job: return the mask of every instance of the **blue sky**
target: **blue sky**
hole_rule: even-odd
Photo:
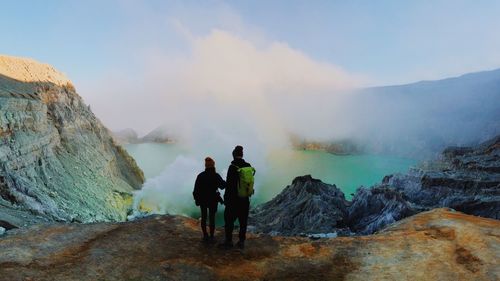
[[[402,83],[425,79],[436,79],[463,73],[500,67],[500,1],[255,1],[92,1],[55,1],[21,1],[2,1],[0,12],[0,53],[34,58],[54,65],[69,75],[71,79],[86,83],[115,68],[121,69],[139,62],[141,58],[137,55],[151,49],[160,49],[171,56],[183,53],[187,47],[175,24],[179,23],[192,34],[203,36],[215,28],[229,31],[243,38],[257,42],[262,41],[282,42],[306,54],[314,60],[339,66],[348,72],[367,77],[371,85]]]

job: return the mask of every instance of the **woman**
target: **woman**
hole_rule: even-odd
[[[223,203],[217,188],[224,189],[226,184],[226,183],[216,171],[215,166],[215,161],[209,157],[205,157],[205,171],[201,172],[197,177],[194,188],[193,195],[196,205],[200,206],[201,214],[201,227],[203,234],[203,242],[215,242],[214,236],[215,226],[215,214],[217,210],[218,201],[219,202]],[[206,227],[207,211],[208,211],[210,233],[209,237]]]

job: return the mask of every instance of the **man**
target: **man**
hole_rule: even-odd
[[[249,197],[253,192],[253,175],[255,171],[252,167],[251,181],[252,179],[251,193],[247,193],[242,195],[240,190],[238,190],[240,184],[241,168],[250,167],[252,166],[243,159],[243,147],[238,145],[234,149],[232,153],[234,159],[229,167],[227,174],[226,183],[227,183],[224,195],[224,201],[226,206],[224,214],[225,226],[225,242],[219,246],[228,249],[233,247],[232,236],[235,220],[238,219],[240,227],[239,234],[239,239],[237,246],[243,250],[246,237],[247,223],[248,219],[250,202]]]
[[[220,201],[220,193],[218,192],[218,188],[224,189],[226,184],[220,175],[216,172],[215,165],[215,161],[209,157],[205,157],[205,171],[201,172],[197,177],[195,183],[193,194],[194,199],[197,206],[200,206],[201,214],[201,227],[203,234],[203,241],[207,243],[211,243],[215,242],[214,234],[215,228],[215,215],[217,211],[217,206]],[[209,236],[206,229],[207,211],[208,211],[210,234]]]

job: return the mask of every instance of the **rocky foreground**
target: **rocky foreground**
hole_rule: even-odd
[[[143,174],[134,161],[122,147],[116,144],[110,133],[96,117],[78,94],[69,80],[51,66],[28,59],[5,56],[0,56],[0,228],[9,229],[49,221],[65,221],[84,222],[124,220],[132,202],[132,191],[141,187],[144,180]]]
[[[12,281],[77,280],[288,280],[500,280],[500,221],[472,216],[444,209],[436,209],[406,219],[390,226],[376,235],[313,240],[307,238],[258,235],[250,235],[245,250],[223,250],[201,244],[197,220],[177,216],[158,216],[125,223],[59,224],[47,226],[38,225],[28,229],[13,230],[0,239],[0,280]]]

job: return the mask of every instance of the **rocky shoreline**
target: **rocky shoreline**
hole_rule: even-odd
[[[298,177],[286,188],[272,200],[255,208],[251,213],[250,222],[254,231],[276,235],[312,235],[320,233],[333,233],[337,235],[361,235],[372,234],[390,224],[423,211],[444,207],[448,207],[468,214],[496,219],[500,219],[500,135],[475,147],[456,147],[445,149],[439,159],[413,169],[406,174],[387,175],[381,183],[370,188],[360,187],[350,202],[346,200],[344,194],[334,185],[330,185],[308,176]]]

